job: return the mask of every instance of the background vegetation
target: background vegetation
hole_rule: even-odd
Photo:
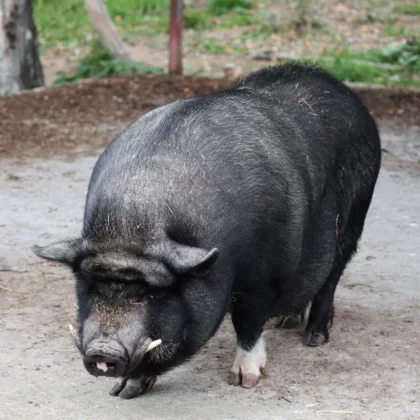
[[[185,49],[208,56],[210,62],[222,54],[248,57],[257,51],[271,54],[273,62],[285,61],[289,58],[315,62],[325,67],[345,81],[376,83],[403,86],[420,86],[420,3],[407,0],[390,1],[378,0],[340,2],[332,0],[298,0],[294,1],[278,0],[210,0],[206,1],[190,0],[185,7]],[[35,16],[41,44],[41,51],[46,54],[58,50],[71,52],[77,50],[81,51],[81,57],[74,67],[57,79],[56,84],[94,76],[99,77],[117,73],[136,72],[161,72],[165,66],[161,63],[145,64],[132,61],[124,62],[114,60],[98,45],[83,4],[83,0],[58,1],[54,0],[34,0]],[[163,52],[167,47],[169,0],[105,0],[107,8],[125,42],[135,45],[146,42],[149,48]],[[364,33],[372,36],[364,41]]]

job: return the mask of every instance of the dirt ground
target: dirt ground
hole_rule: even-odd
[[[0,99],[0,166],[0,354],[0,419],[230,419],[420,419],[420,335],[419,331],[420,287],[420,136],[418,128],[399,123],[389,124],[392,119],[381,119],[384,162],[359,252],[342,279],[336,295],[336,316],[330,343],[322,348],[308,348],[301,344],[302,330],[268,330],[266,337],[269,362],[269,375],[255,389],[249,390],[227,386],[228,373],[234,357],[235,339],[231,324],[227,318],[217,334],[194,360],[160,378],[152,392],[128,402],[107,395],[113,380],[93,378],[86,373],[68,330],[68,322],[74,322],[75,310],[74,284],[69,271],[37,259],[30,251],[31,246],[78,234],[81,228],[84,200],[90,174],[101,148],[135,116],[166,101],[218,88],[213,80],[171,79],[166,87],[152,78],[142,84],[135,78],[100,82],[94,84],[18,96]]]

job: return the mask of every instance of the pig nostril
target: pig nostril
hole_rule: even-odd
[[[106,362],[106,365],[107,369],[111,370],[115,370],[116,368],[116,363],[108,362]],[[98,362],[91,362],[90,364],[90,368],[93,369],[98,368]]]
[[[93,353],[93,352],[84,358],[84,363],[87,370],[92,374],[96,376],[121,376],[124,372],[126,365],[125,360],[115,357],[113,357],[99,353]]]

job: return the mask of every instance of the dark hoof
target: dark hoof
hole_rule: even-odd
[[[322,345],[328,342],[328,337],[326,336],[328,335],[323,332],[316,332],[308,331],[310,332],[305,332],[303,343],[307,346],[313,347],[317,347]]]
[[[145,394],[151,390],[154,385],[156,381],[156,376],[144,376],[139,378],[121,378],[114,386],[111,390],[110,393],[111,396],[118,396],[123,399],[131,399],[141,395]]]
[[[109,395],[114,396],[118,396],[119,394],[126,385],[127,381],[128,381],[128,377],[124,377],[126,378],[120,378],[115,384],[112,388],[109,393]]]
[[[328,319],[328,320],[318,324],[312,324],[307,326],[305,332],[303,342],[306,346],[315,347],[320,346],[327,343],[329,341],[331,326],[332,328],[332,319]]]

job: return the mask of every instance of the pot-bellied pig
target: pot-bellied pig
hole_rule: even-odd
[[[262,334],[265,322],[273,315],[284,320],[296,318],[311,304],[303,342],[309,346],[318,346],[328,341],[334,313],[334,292],[344,269],[354,253],[361,235],[381,164],[380,139],[375,121],[356,94],[327,72],[314,66],[292,63],[251,73],[231,89],[162,106],[141,117],[110,143],[97,162],[89,184],[83,227],[80,237],[33,249],[39,256],[69,265],[75,274],[78,306],[78,324],[73,333],[86,368],[91,374],[121,378],[110,394],[130,398],[149,391],[157,376],[191,358],[216,332],[230,307],[232,321],[237,335],[237,351],[228,382],[251,389],[265,372],[266,354]]]

